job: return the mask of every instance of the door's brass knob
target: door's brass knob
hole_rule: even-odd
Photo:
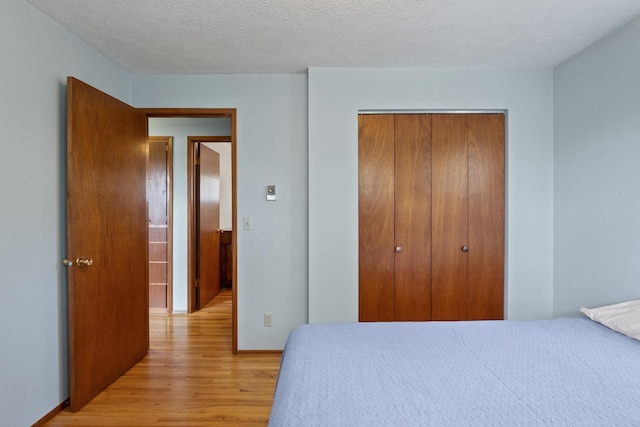
[[[468,252],[468,250],[469,250],[467,246],[462,246],[461,249],[463,252]]]
[[[402,251],[402,247],[400,246],[396,246],[395,248],[395,252],[400,253]]]
[[[94,263],[93,262],[92,258],[91,258],[80,257],[76,259],[76,265],[79,267],[85,267],[90,266]]]

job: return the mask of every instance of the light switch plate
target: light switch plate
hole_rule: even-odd
[[[270,185],[268,186],[267,187],[267,191],[266,200],[269,201],[275,201],[276,199],[276,186],[274,185]]]
[[[243,230],[249,231],[252,230],[252,217],[243,217]]]

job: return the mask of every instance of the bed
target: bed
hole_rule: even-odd
[[[290,334],[283,353],[269,426],[483,426],[640,426],[640,341],[612,330],[588,318],[560,318],[551,320],[515,321],[365,323],[302,326]]]

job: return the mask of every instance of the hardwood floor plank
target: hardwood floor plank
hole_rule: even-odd
[[[259,353],[233,355],[231,343],[231,290],[224,290],[203,309],[190,315],[150,314],[150,348],[147,356],[75,414],[66,409],[54,417],[46,426],[119,426],[138,427],[155,426],[188,427],[223,426],[263,426],[267,424],[280,362],[280,354]]]

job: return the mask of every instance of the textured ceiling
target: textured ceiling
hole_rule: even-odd
[[[305,72],[308,67],[428,67],[451,66],[511,67],[554,66],[640,14],[640,1],[636,0],[26,0],[128,72],[145,74],[292,73]]]

